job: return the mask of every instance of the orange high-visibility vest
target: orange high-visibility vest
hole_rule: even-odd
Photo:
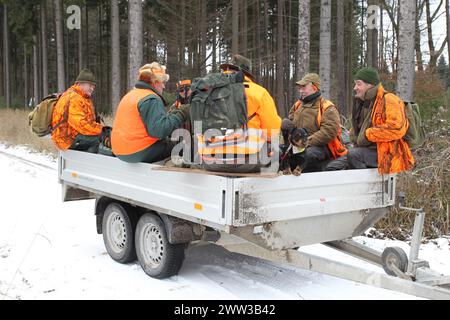
[[[115,155],[130,155],[146,149],[155,143],[160,139],[149,136],[146,128],[143,122],[138,109],[138,104],[140,100],[150,95],[156,95],[152,90],[146,89],[139,89],[135,88],[123,97],[119,104],[114,122],[111,138],[112,150]]]
[[[347,154],[348,151],[341,141],[342,131],[341,127],[339,125],[338,133],[337,137],[330,141],[327,145],[332,155],[333,159],[336,159]],[[329,107],[336,107],[331,101],[320,98],[320,106],[318,112],[317,119],[317,123],[319,130],[321,125],[322,115]],[[301,101],[297,101],[294,105],[294,111],[298,109],[301,105]]]

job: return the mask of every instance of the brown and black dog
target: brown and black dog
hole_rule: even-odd
[[[306,148],[308,133],[305,128],[297,128],[292,121],[288,119],[284,119],[282,123],[282,131],[284,143],[280,147],[280,171],[282,171],[284,175],[288,175],[292,174],[296,176],[300,175],[307,165],[306,160]]]

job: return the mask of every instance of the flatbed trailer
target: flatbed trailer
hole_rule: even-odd
[[[204,241],[213,242],[229,250],[270,260],[281,261],[304,268],[386,288],[429,298],[450,299],[450,291],[438,286],[446,284],[448,279],[434,273],[425,273],[428,280],[433,277],[432,286],[414,282],[418,273],[427,266],[416,262],[413,273],[407,274],[403,253],[395,249],[382,254],[356,244],[349,239],[363,233],[385,215],[395,203],[395,175],[379,175],[376,169],[305,173],[299,177],[274,174],[238,176],[218,174],[196,170],[167,168],[162,163],[150,164],[143,163],[129,164],[116,158],[76,151],[60,152],[58,173],[62,189],[63,201],[96,199],[95,209],[98,233],[102,234],[108,254],[117,262],[126,263],[138,259],[144,271],[150,276],[157,278],[169,277],[178,273],[184,259],[184,251],[188,245]],[[324,243],[382,266],[392,275],[374,275],[367,271],[299,252],[298,247],[316,243]]]

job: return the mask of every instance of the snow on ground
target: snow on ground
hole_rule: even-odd
[[[107,254],[103,244],[102,236],[96,233],[94,210],[94,200],[63,203],[61,199],[61,187],[57,181],[56,160],[50,157],[30,153],[24,148],[8,148],[0,144],[0,251],[0,300],[5,299],[170,299],[174,300],[193,299],[408,299],[418,298],[276,263],[228,252],[222,248],[211,244],[190,247],[186,254],[186,259],[178,276],[163,280],[157,280],[146,276],[137,262],[126,265],[117,264]],[[450,251],[447,239],[439,239],[437,244],[431,242],[423,246],[420,255],[430,260],[431,266],[447,274],[450,267]],[[310,252],[376,271],[380,269],[321,245],[315,245],[300,248],[306,252]],[[356,241],[366,241],[370,246],[382,248],[391,242],[358,237]],[[33,162],[24,162],[18,158],[25,158]],[[394,244],[407,247],[406,243]]]

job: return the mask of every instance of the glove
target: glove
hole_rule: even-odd
[[[175,114],[180,114],[182,118],[183,123],[184,122],[188,120],[190,115],[190,105],[188,104],[184,105],[181,105],[178,110],[176,110],[172,113]]]
[[[104,126],[100,135],[100,142],[106,147],[111,148],[111,134],[112,128],[108,126]]]

